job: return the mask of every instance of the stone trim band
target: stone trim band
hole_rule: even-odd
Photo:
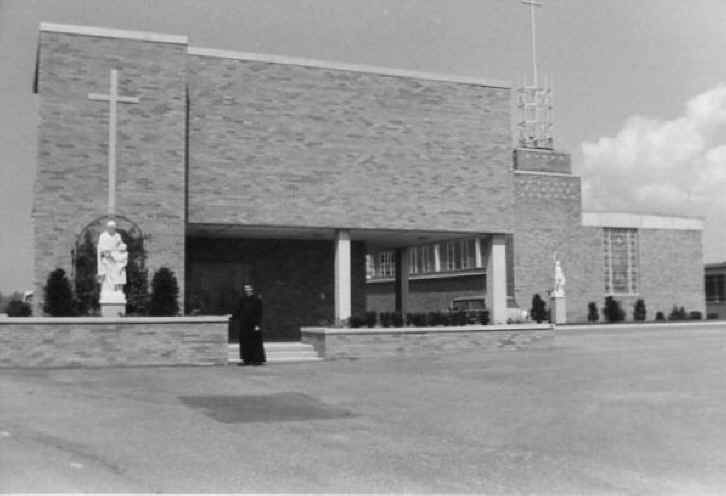
[[[54,32],[100,37],[131,39],[136,40],[161,43],[167,43],[188,45],[188,37],[181,35],[174,35],[150,32],[125,30],[101,27],[72,25],[41,22],[39,27],[39,31]]]
[[[701,218],[685,217],[674,217],[651,215],[642,215],[629,213],[611,212],[582,212],[582,226],[646,229],[696,230],[702,231],[704,228],[704,222]]]

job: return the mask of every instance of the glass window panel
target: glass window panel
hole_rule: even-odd
[[[633,229],[604,228],[603,234],[604,274],[606,293],[634,294],[638,292],[638,249],[637,230]]]

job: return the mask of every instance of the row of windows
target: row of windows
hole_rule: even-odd
[[[447,241],[440,243],[423,245],[411,247],[409,253],[409,273],[415,275],[460,271],[474,269],[482,267],[480,239],[476,238]],[[387,279],[395,277],[395,250],[387,250],[367,255],[366,259],[368,279]]]
[[[710,303],[726,302],[726,275],[722,274],[715,274],[713,275],[706,275],[705,284],[706,300]]]
[[[603,270],[605,294],[639,294],[639,260],[638,233],[637,229],[612,228],[604,228],[602,237],[604,259]],[[481,239],[471,238],[411,247],[409,265],[410,274],[416,275],[469,270],[483,268]],[[388,279],[395,278],[395,250],[384,250],[366,256],[368,279]],[[712,300],[725,301],[724,275],[720,275],[711,283],[707,282],[707,296],[712,283]],[[513,265],[511,252],[508,257],[508,268]],[[512,273],[507,280],[514,279]]]

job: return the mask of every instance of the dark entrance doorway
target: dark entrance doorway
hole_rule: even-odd
[[[333,321],[333,247],[331,242],[326,240],[262,239],[220,239],[193,237],[187,241],[188,258],[187,279],[187,312],[216,315],[230,314],[235,310],[243,282],[252,283],[263,301],[263,332],[266,340],[299,340],[301,326],[328,325]],[[236,326],[231,326],[230,339],[237,340]]]

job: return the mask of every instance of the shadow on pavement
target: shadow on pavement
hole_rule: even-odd
[[[333,419],[353,417],[352,413],[345,409],[329,405],[305,394],[293,392],[278,393],[261,395],[212,395],[180,396],[179,400],[185,405],[191,408],[200,410],[212,419],[224,423],[273,422],[328,419]]]

